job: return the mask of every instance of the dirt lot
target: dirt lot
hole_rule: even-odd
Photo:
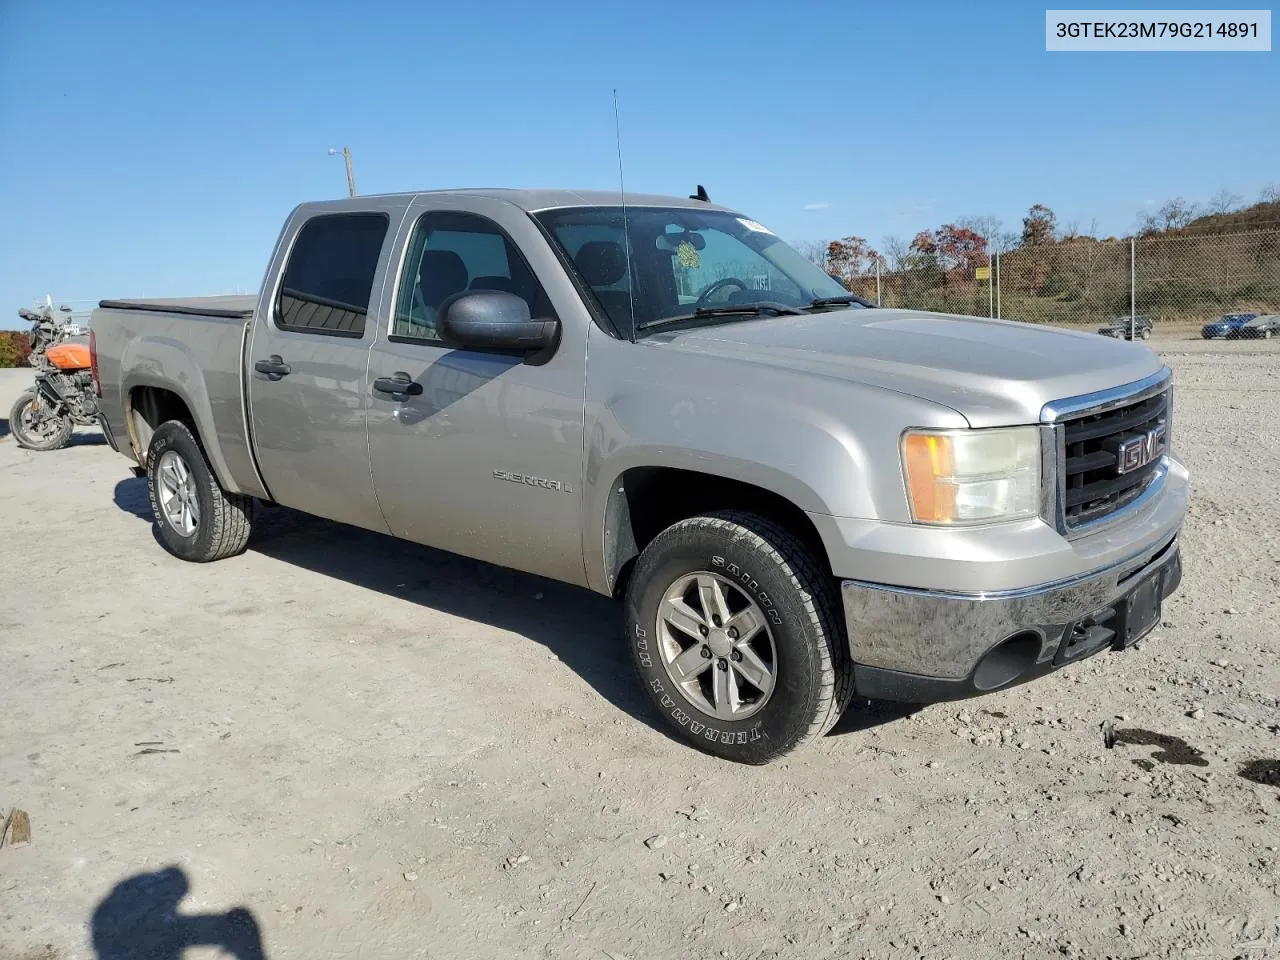
[[[614,606],[587,593],[276,509],[265,514],[247,555],[204,567],[173,560],[153,541],[144,486],[92,432],[61,453],[30,454],[0,439],[0,805],[30,812],[32,842],[0,848],[0,958],[177,958],[186,944],[217,943],[239,958],[861,958],[1272,958],[1280,956],[1280,602],[1280,343],[1162,345],[1177,380],[1175,444],[1193,472],[1194,501],[1184,538],[1186,577],[1159,630],[1135,651],[1099,657],[1029,686],[959,705],[856,710],[815,747],[771,768],[734,767],[679,746],[655,728],[619,644]],[[23,381],[0,380],[0,414]],[[1099,726],[1111,719],[1117,743],[1107,750]]]

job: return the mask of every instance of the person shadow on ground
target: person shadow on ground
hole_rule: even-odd
[[[139,874],[118,883],[94,911],[91,923],[92,942],[99,960],[182,960],[187,947],[216,946],[237,960],[265,960],[259,926],[252,913],[244,907],[238,907],[221,914],[184,915],[178,912],[179,905],[190,889],[188,878],[179,867],[169,867],[156,872]]]

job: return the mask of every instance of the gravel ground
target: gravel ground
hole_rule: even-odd
[[[219,944],[239,958],[830,958],[1272,958],[1280,955],[1280,710],[1280,544],[1280,343],[1160,345],[1176,374],[1176,447],[1193,472],[1194,500],[1184,535],[1185,578],[1159,629],[1135,651],[1099,657],[1025,687],[962,704],[857,710],[813,748],[769,768],[735,767],[679,746],[656,729],[620,647],[613,604],[581,591],[280,510],[267,511],[247,555],[203,567],[172,560],[153,540],[144,486],[91,431],[62,453],[30,454],[0,439],[0,637],[0,805],[30,812],[32,842],[0,848],[0,959],[177,958],[186,944]],[[2,414],[22,378],[0,380]],[[1108,750],[1100,728],[1110,720],[1116,743]]]

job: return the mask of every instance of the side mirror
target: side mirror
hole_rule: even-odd
[[[536,320],[531,318],[529,305],[523,298],[505,291],[476,290],[456,294],[441,305],[437,319],[437,333],[446,345],[463,348],[535,352],[554,346],[558,339],[560,323],[557,319]]]
[[[66,313],[72,313],[72,308],[68,305],[64,304],[59,307],[59,311]]]

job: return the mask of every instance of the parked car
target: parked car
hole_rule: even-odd
[[[1258,316],[1248,321],[1235,331],[1235,336],[1242,339],[1249,338],[1259,338],[1268,339],[1274,336],[1280,335],[1280,315],[1271,314]]]
[[[1126,315],[1108,320],[1103,326],[1098,329],[1099,334],[1120,339],[1139,339],[1146,340],[1150,338],[1153,323],[1149,316],[1137,315],[1132,318]]]
[[[1227,339],[1237,338],[1242,327],[1257,317],[1257,313],[1233,313],[1223,315],[1216,320],[1203,326],[1201,332],[1203,338],[1208,339],[1220,338]]]
[[[595,590],[622,600],[625,641],[642,686],[673,736],[738,762],[766,763],[822,735],[857,696],[919,703],[962,698],[1002,689],[1137,641],[1159,623],[1161,602],[1178,587],[1188,472],[1170,453],[1170,373],[1149,349],[1042,326],[903,310],[869,309],[756,220],[697,199],[581,191],[469,190],[363,197],[300,205],[285,222],[257,300],[104,301],[92,319],[105,434],[146,475],[158,540],[177,557],[203,563],[245,550],[255,498]]]

